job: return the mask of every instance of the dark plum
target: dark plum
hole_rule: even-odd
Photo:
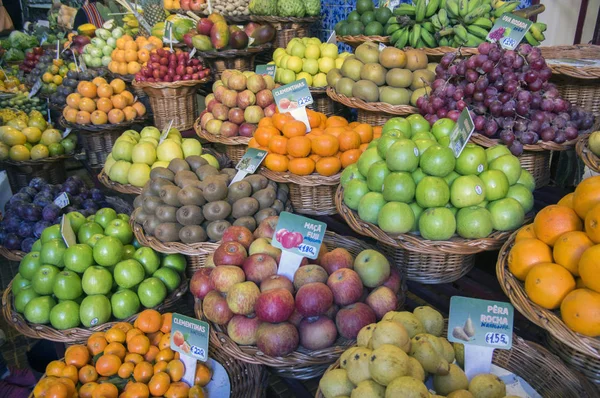
[[[29,182],[29,186],[34,188],[38,190],[40,190],[47,185],[48,185],[46,181],[43,178],[39,177],[35,177]]]
[[[94,201],[100,201],[104,200],[105,196],[104,195],[99,189],[95,188],[94,188],[89,192],[91,192],[91,196]]]
[[[8,233],[4,240],[4,247],[10,250],[19,250],[21,247],[21,240],[17,235],[13,233]]]
[[[41,207],[34,204],[28,204],[24,207],[22,215],[25,220],[30,221],[37,221],[41,219],[42,215],[42,209]]]
[[[20,223],[17,233],[18,236],[24,238],[28,237],[32,235],[34,223],[32,222],[31,222],[24,221]]]
[[[77,195],[79,192],[79,186],[74,182],[65,182],[63,185],[63,191],[66,192],[71,195]]]
[[[36,240],[36,239],[29,237],[23,240],[21,244],[21,249],[22,251],[27,253],[31,251],[32,247]]]
[[[19,190],[19,193],[24,193],[28,195],[32,198],[33,198],[37,195],[38,191],[35,188],[27,186],[28,187],[24,187]]]
[[[49,221],[45,221],[43,220],[35,223],[33,229],[33,234],[36,238],[40,237],[44,229],[52,225]]]
[[[21,221],[16,217],[12,217],[8,218],[8,217],[4,219],[3,224],[6,231],[6,232],[11,233],[15,233],[18,231],[20,224]]]
[[[61,208],[57,205],[53,203],[51,203],[43,208],[42,215],[43,219],[46,221],[51,221],[55,219],[60,216],[61,212]]]
[[[32,199],[28,194],[24,193],[18,193],[14,195],[13,195],[9,201],[11,203],[17,201],[22,201],[28,203],[29,203],[33,200]]]

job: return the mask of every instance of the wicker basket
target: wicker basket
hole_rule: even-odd
[[[128,194],[138,195],[142,192],[142,188],[134,186],[130,184],[126,184],[124,185],[113,181],[109,179],[108,175],[105,172],[103,168],[98,175],[98,180],[106,187],[110,189],[121,193]]]
[[[10,261],[19,262],[23,259],[22,258],[27,254],[25,252],[18,250],[11,250],[6,248],[2,246],[0,246],[0,255]]]
[[[556,352],[560,353],[562,357],[572,358],[569,362],[579,369],[584,370],[593,382],[600,383],[600,339],[582,335],[569,329],[560,317],[560,312],[548,310],[530,301],[524,288],[524,284],[515,277],[508,269],[508,255],[515,242],[515,233],[514,233],[503,246],[500,251],[496,267],[497,276],[501,287],[515,308],[529,320],[547,331],[553,342],[560,341],[560,346],[552,344],[557,347]]]
[[[11,190],[15,193],[22,188],[27,186],[32,179],[38,177],[44,178],[48,183],[55,184],[59,184],[65,181],[66,177],[65,162],[71,155],[62,155],[37,160],[17,161],[5,160],[0,162],[0,169],[6,170]]]
[[[310,91],[313,98],[313,104],[309,105],[308,108],[313,110],[324,114],[328,117],[334,115],[339,115],[339,109],[335,109],[342,105],[334,101],[327,95],[326,91],[326,87],[315,88],[311,86]]]
[[[134,81],[132,86],[137,89],[141,88],[148,95],[154,118],[154,124],[160,131],[168,126],[171,120],[173,120],[172,127],[182,131],[191,129],[198,114],[198,108],[196,92],[197,88],[200,84],[205,83],[208,79],[202,80],[194,80],[173,82],[169,83],[165,82],[157,83],[142,82]]]
[[[600,173],[600,159],[590,150],[589,145],[589,134],[581,136],[579,140],[576,145],[576,151],[578,155],[583,161],[586,166],[591,170],[596,173]]]
[[[286,48],[289,42],[294,38],[300,38],[309,36],[310,25],[318,21],[320,18],[319,16],[313,17],[305,17],[301,18],[291,17],[263,16],[258,16],[252,15],[250,17],[251,21],[259,23],[267,23],[273,26],[277,32],[274,41],[274,46],[277,48]]]
[[[12,292],[12,281],[4,292],[2,298],[2,311],[5,318],[9,324],[22,334],[28,337],[38,339],[44,339],[57,342],[70,343],[71,344],[84,341],[95,332],[109,330],[116,322],[108,322],[101,325],[89,328],[78,327],[64,330],[58,330],[49,325],[32,324],[26,321],[22,315],[16,312],[13,304],[14,298]],[[169,294],[161,304],[153,308],[160,312],[164,312],[174,307],[174,305],[188,290],[188,281],[186,277],[182,276],[180,286]],[[122,321],[129,322],[133,322],[139,314],[136,314]]]
[[[377,36],[355,35],[357,36],[346,35],[344,36],[336,35],[336,41],[344,43],[354,48],[366,42],[371,42],[378,43],[389,44],[389,36]]]
[[[267,43],[257,47],[250,47],[245,49],[239,50],[230,49],[230,50],[203,52],[205,51],[198,51],[197,54],[210,68],[215,81],[220,80],[223,71],[229,69],[235,69],[241,71],[254,71],[254,62],[256,55],[271,48],[273,44]]]
[[[355,232],[376,239],[382,251],[392,258],[409,280],[425,284],[435,284],[452,282],[460,278],[470,271],[474,264],[474,254],[481,252],[499,249],[512,232],[496,231],[486,238],[478,239],[467,239],[456,236],[447,241],[437,241],[427,240],[415,234],[407,234],[389,235],[374,224],[361,220],[358,215],[343,203],[343,189],[340,185],[336,193],[335,202],[339,213],[346,222]]]
[[[198,137],[212,143],[223,144],[225,147],[225,153],[229,159],[233,162],[234,165],[238,163],[246,152],[248,143],[251,139],[248,137],[243,137],[239,136],[235,137],[224,137],[213,135],[201,129],[200,122],[200,118],[198,118],[194,124],[194,128]]]
[[[348,348],[355,344],[356,340],[350,340],[339,337],[334,346],[316,351],[310,351],[301,347],[286,357],[271,357],[264,354],[255,346],[246,346],[238,345],[227,335],[225,327],[211,323],[210,336],[210,345],[217,346],[228,355],[249,363],[264,365],[270,367],[273,372],[283,377],[305,380],[320,376],[325,370],[330,365]],[[340,247],[347,249],[354,256],[358,255],[361,251],[374,248],[358,239],[340,235],[327,231],[323,242],[329,250]],[[398,294],[398,309],[403,308],[406,296],[406,285],[403,281],[401,290]],[[203,319],[201,302],[197,299],[195,309],[197,318]]]
[[[524,340],[513,334],[513,344],[510,350],[498,349],[494,351],[492,363],[519,376],[531,385],[542,397],[579,398],[590,398],[598,396],[598,391],[578,373],[572,371],[554,355],[545,348],[535,343]],[[315,398],[325,398],[318,388]],[[339,360],[334,364],[328,370],[339,368]]]

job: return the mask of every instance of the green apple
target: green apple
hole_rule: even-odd
[[[40,296],[31,299],[25,307],[24,315],[26,320],[31,323],[38,324],[45,324],[49,323],[50,319],[50,315],[52,308],[56,305],[56,301],[50,296]]]
[[[148,165],[152,165],[156,160],[156,151],[155,147],[151,144],[146,142],[142,142],[137,144],[133,147],[131,158],[132,163],[144,163]]]
[[[358,274],[363,283],[366,287],[373,288],[381,285],[388,279],[391,271],[389,262],[383,254],[375,250],[367,249],[360,252],[354,261],[354,269]]]
[[[202,147],[201,142],[197,140],[192,138],[185,138],[187,139],[183,139],[182,146],[182,147],[185,159],[189,156],[200,156],[202,152]]]
[[[358,179],[353,179],[348,183],[344,189],[344,196],[343,198],[344,204],[353,210],[357,210],[359,203],[363,196],[370,192],[366,181]]]
[[[493,201],[504,198],[508,192],[509,188],[509,184],[508,180],[506,176],[502,171],[498,170],[487,170],[478,175],[483,182],[485,187],[485,199],[489,201]]]
[[[451,119],[447,118],[441,118],[435,122],[431,128],[431,132],[439,142],[442,137],[449,137],[453,130],[455,126],[455,122]]]
[[[333,59],[337,58],[338,56],[339,49],[338,49],[337,45],[336,45],[332,43],[323,43],[326,44],[322,47],[321,52],[321,59],[325,57],[327,57]]]
[[[84,272],[87,268],[93,265],[93,253],[92,249],[88,244],[78,244],[68,247],[64,254],[64,262],[66,269],[74,271],[80,273]]]
[[[183,159],[183,152],[180,144],[172,140],[165,139],[158,147],[157,150],[157,154],[158,160],[163,161],[169,162],[173,159],[177,158],[179,159]]]
[[[79,243],[86,243],[93,235],[100,234],[104,234],[104,229],[97,223],[93,221],[88,221],[80,227],[77,235],[77,239]],[[95,216],[91,216],[95,219]]]
[[[461,208],[473,206],[476,206],[486,199],[485,189],[485,185],[479,177],[475,175],[467,175],[465,176],[460,176],[455,180],[450,189],[450,196],[452,205],[457,208]]]
[[[489,165],[489,170],[498,170],[503,172],[506,176],[510,185],[514,185],[519,180],[522,170],[519,159],[519,158],[511,154],[501,156],[493,160]]]
[[[378,216],[381,208],[387,203],[380,192],[369,192],[361,198],[359,202],[357,211],[360,218],[365,221],[370,223],[377,224],[378,220]]]
[[[430,240],[448,240],[456,232],[456,220],[452,211],[445,207],[433,207],[425,210],[421,215],[419,219],[419,230],[423,238]]]
[[[109,236],[105,236],[99,240],[96,244],[93,249],[93,257],[97,264],[107,267],[115,265],[121,260],[123,253],[123,245],[120,240],[115,237]]]
[[[487,207],[492,216],[492,222],[494,229],[501,231],[506,231],[513,230],[519,227],[523,224],[525,212],[523,208],[519,202],[512,198],[508,197],[496,201],[490,202]]]
[[[117,141],[114,145],[112,149],[112,157],[117,161],[121,160],[131,162],[133,149],[136,144],[131,142],[121,141]]]
[[[167,295],[167,291],[166,287],[163,282],[159,279],[155,277],[152,277],[147,279],[140,283],[137,290],[138,296],[142,305],[147,308],[152,308],[160,304],[165,299]]]
[[[127,179],[130,184],[137,187],[143,187],[150,179],[150,175],[151,169],[149,165],[145,163],[133,163],[128,170]]]
[[[80,314],[81,323],[86,327],[98,326],[105,323],[110,319],[111,313],[111,304],[108,298],[102,294],[98,294],[85,297],[80,305]]]
[[[161,134],[160,130],[155,127],[151,126],[146,126],[141,130],[140,135],[141,138],[145,138],[148,137],[156,139],[154,140],[159,140]]]
[[[318,62],[316,59],[306,59],[304,61],[302,70],[307,73],[311,75],[316,75],[318,72],[319,67]]]
[[[125,319],[133,315],[139,311],[140,303],[139,299],[137,295],[134,291],[127,289],[121,289],[113,294],[110,299],[112,310],[112,314],[118,319]]]
[[[498,157],[511,154],[510,150],[505,146],[503,145],[495,145],[495,146],[485,149],[486,155],[487,160],[488,164],[490,163]]]
[[[129,244],[133,238],[133,232],[128,222],[118,218],[116,218],[109,222],[105,229],[105,235],[115,237],[120,240],[123,245]]]
[[[53,327],[58,330],[64,330],[76,327],[80,325],[80,306],[77,302],[70,300],[66,300],[60,302],[51,309],[50,314],[50,322]]]
[[[162,267],[170,268],[180,273],[184,272],[186,268],[187,264],[186,257],[181,254],[178,253],[174,254],[170,254],[163,257],[161,264]]]
[[[111,290],[113,282],[113,277],[111,273],[107,268],[99,266],[91,266],[83,274],[81,281],[82,288],[86,295],[104,294],[108,294]]]
[[[131,166],[131,163],[123,160],[118,160],[120,161],[115,162],[110,169],[109,176],[110,180],[117,182],[121,184],[128,184],[128,176],[129,170]]]
[[[140,133],[136,132],[138,131],[133,130],[129,129],[131,130],[127,130],[120,135],[123,136],[129,136],[133,138],[134,140],[139,141],[139,140],[141,137]]]
[[[485,150],[481,147],[475,144],[467,143],[461,154],[456,160],[456,166],[455,170],[462,175],[478,175],[483,172],[488,168]]]
[[[316,60],[320,58],[321,52],[319,46],[314,44],[310,44],[306,46],[304,56],[308,59]]]
[[[95,222],[105,229],[109,224],[113,220],[117,219],[117,213],[114,209],[110,208],[102,208],[96,212],[94,220]]]
[[[462,237],[468,239],[478,239],[487,237],[493,232],[492,218],[491,213],[485,208],[478,206],[466,207],[459,210],[456,216],[457,226],[457,233]]]
[[[75,234],[77,234],[80,228],[86,221],[85,217],[81,214],[81,213],[73,211],[75,212],[70,212],[66,215]]]
[[[209,164],[218,169],[220,169],[220,166],[218,161],[213,155],[209,154],[204,154],[200,156],[206,160]]]
[[[143,267],[145,271],[145,275],[148,276],[152,275],[160,266],[160,258],[156,252],[152,248],[146,247],[141,247],[134,252],[133,258],[140,263]],[[185,268],[185,258],[184,260],[184,270]]]
[[[401,117],[395,117],[388,120],[384,125],[382,129],[382,134],[384,134],[390,130],[399,130],[403,133],[405,138],[411,138],[413,134],[411,126],[409,122],[405,118]]]
[[[77,273],[73,271],[66,270],[61,272],[56,276],[54,280],[53,291],[54,296],[58,299],[63,300],[73,300],[79,297],[83,292],[81,279]]]
[[[135,286],[144,280],[145,275],[145,271],[143,266],[137,261],[132,259],[122,261],[116,264],[113,271],[114,278],[117,285],[123,288],[131,288]]]
[[[400,202],[388,202],[382,207],[378,216],[378,225],[385,233],[397,234],[406,233],[410,231],[415,222],[415,216],[412,209],[408,204]]]

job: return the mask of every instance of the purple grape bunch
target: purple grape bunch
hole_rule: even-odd
[[[478,46],[479,54],[465,58],[456,53],[450,53],[443,56],[436,68],[436,79],[431,86],[432,90],[431,95],[419,98],[417,105],[421,114],[431,123],[447,116],[455,121],[466,106],[470,110],[475,126],[475,131],[488,137],[498,138],[509,147],[512,153],[518,156],[523,152],[523,145],[536,144],[539,140],[550,141],[560,144],[576,138],[580,132],[590,129],[594,123],[593,115],[561,98],[556,86],[548,81],[553,73],[546,64],[539,48],[523,43],[515,50],[504,50],[497,44],[485,42]]]

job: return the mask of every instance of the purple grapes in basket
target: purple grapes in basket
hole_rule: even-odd
[[[436,79],[431,86],[432,90],[431,95],[419,98],[416,106],[431,124],[443,117],[448,117],[456,121],[462,110],[467,106],[473,119],[476,132],[491,138],[498,138],[509,147],[513,154],[520,155],[523,150],[523,145],[531,145],[540,141],[553,142],[560,144],[577,138],[580,132],[591,129],[594,124],[594,116],[562,98],[556,86],[548,81],[553,73],[546,63],[539,48],[523,43],[515,50],[504,50],[499,45],[485,42],[478,46],[479,54],[463,57],[458,53],[450,53],[443,56],[436,68]]]

